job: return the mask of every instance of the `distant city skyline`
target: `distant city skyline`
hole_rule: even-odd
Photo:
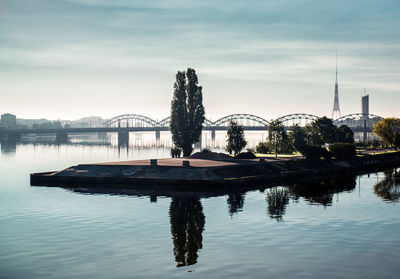
[[[331,117],[335,84],[336,49],[338,53],[338,81],[341,114],[361,112],[361,98],[365,88],[370,97],[370,112],[384,117],[399,116],[400,89],[400,3],[396,1],[338,1],[334,2],[292,1],[175,1],[37,0],[2,0],[0,5],[0,114],[13,113],[19,118],[37,118],[75,120],[83,117],[96,116],[110,118],[120,114],[132,113],[141,114],[158,120],[169,115],[176,72],[190,67],[195,69],[203,89],[204,103],[207,118],[215,119],[232,113],[250,113],[269,119],[291,113],[301,112]]]

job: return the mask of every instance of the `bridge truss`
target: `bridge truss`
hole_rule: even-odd
[[[115,127],[146,128],[169,128],[170,116],[158,121],[140,114],[124,114],[112,118],[104,123],[104,127],[111,128]],[[256,115],[250,114],[230,114],[232,115],[225,116],[215,121],[212,121],[206,118],[203,125],[210,128],[215,127],[223,128],[228,127],[230,121],[236,121],[241,125],[245,127],[268,127],[270,122],[270,121]],[[361,113],[355,113],[346,115],[332,121],[338,126],[345,124],[351,128],[359,128],[363,127],[372,128],[375,123],[383,119],[383,118],[377,115],[371,114],[366,115]],[[282,122],[286,127],[290,127],[294,125],[298,125],[303,127],[313,121],[319,118],[318,116],[312,114],[302,113],[295,113],[282,116],[275,119]]]
[[[334,124],[338,126],[342,125],[346,125],[351,128],[359,128],[364,127],[372,129],[375,124],[379,121],[383,119],[381,116],[376,115],[372,114],[354,113],[353,114],[349,114],[341,117],[335,120],[334,119]]]
[[[319,118],[318,116],[310,114],[302,113],[294,113],[296,114],[291,114],[285,115],[276,119],[276,120],[280,121],[285,125],[283,126],[290,127],[296,125],[303,127],[310,123],[311,122]]]
[[[167,117],[158,122],[159,127],[169,127],[170,119],[170,117]],[[204,122],[204,126],[212,126],[212,124],[213,122],[206,118]]]
[[[261,127],[265,126],[266,127],[270,124],[268,123],[270,122],[265,119],[255,115],[249,114],[232,114],[227,116],[226,116],[219,119],[214,122],[210,123],[212,126],[223,127],[228,127],[230,122],[230,121],[234,121],[238,122],[241,126]]]
[[[120,115],[113,118],[109,120],[104,123],[104,126],[109,128],[112,127],[158,127],[158,122],[148,117],[142,115],[136,114],[123,114],[125,115]]]

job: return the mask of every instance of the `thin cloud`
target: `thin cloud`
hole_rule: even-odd
[[[393,96],[387,108],[380,106],[379,111],[391,110],[395,114],[394,103],[399,103],[400,45],[399,17],[400,9],[398,1],[349,1],[345,2],[285,1],[148,1],[64,0],[13,1],[3,0],[0,9],[0,96],[7,100],[0,105],[0,112],[12,108],[18,110],[18,99],[12,96],[31,98],[37,94],[52,95],[62,101],[68,91],[59,89],[66,86],[62,78],[51,83],[47,80],[53,76],[53,70],[66,79],[79,73],[80,79],[74,84],[67,84],[71,91],[89,88],[88,83],[93,81],[93,76],[100,75],[111,89],[114,83],[123,98],[129,84],[133,84],[148,96],[168,102],[164,89],[169,90],[177,70],[194,67],[201,77],[201,82],[209,96],[208,111],[213,111],[212,104],[221,103],[222,95],[233,112],[241,106],[236,103],[244,93],[250,97],[277,107],[290,97],[298,105],[304,95],[313,105],[304,104],[305,109],[314,110],[308,112],[319,114],[331,105],[332,85],[334,81],[335,51],[339,50],[339,77],[343,103],[349,102],[364,87],[374,88],[377,96]],[[17,85],[18,80],[9,78],[11,73],[28,81],[35,71],[29,94]],[[280,110],[294,111],[299,109],[289,104]],[[170,77],[170,83],[162,85],[147,81],[152,80],[167,82]],[[94,87],[100,95],[108,93],[101,87]],[[251,104],[254,110],[263,110],[259,104]],[[349,110],[358,109],[359,103],[349,106]],[[120,84],[121,77],[131,76]],[[144,99],[137,97],[137,102],[145,103]],[[44,89],[37,84],[50,84]]]

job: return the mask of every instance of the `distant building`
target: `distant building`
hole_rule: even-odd
[[[16,116],[11,114],[6,113],[6,114],[1,115],[1,122],[0,127],[4,129],[16,129],[17,127],[16,120]]]
[[[365,95],[361,97],[362,114],[364,131],[363,134],[363,142],[365,143],[368,139],[368,134],[366,130],[367,126],[367,120],[369,117],[369,95],[366,95],[365,89],[364,92]]]
[[[361,97],[361,102],[363,118],[368,118],[369,114],[369,95],[366,95]]]

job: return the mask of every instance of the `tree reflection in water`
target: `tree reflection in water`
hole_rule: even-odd
[[[200,199],[200,197],[215,197],[223,195],[227,195],[227,201],[230,215],[237,213],[243,209],[246,192],[217,192],[202,193],[195,196],[186,196],[183,194],[177,197],[175,192],[170,194],[165,192],[159,195],[171,197],[170,209],[169,209],[172,238],[174,248],[173,250],[177,267],[187,266],[192,265],[197,263],[199,249],[202,249],[202,235],[205,225],[205,217]],[[267,189],[266,194],[267,209],[269,217],[279,222],[283,220],[290,199],[296,200],[303,198],[313,204],[317,203],[326,206],[331,205],[335,193],[355,190],[356,182],[355,176],[349,176],[338,179],[329,179],[304,183],[300,183],[282,187],[275,187]],[[152,202],[156,202],[158,196],[153,191],[149,192],[143,192],[135,190],[131,190],[111,188],[74,188],[69,190],[80,193],[91,194],[128,195],[138,196],[145,195],[149,196]],[[388,178],[393,176],[388,174],[387,179],[375,185],[375,192],[380,196],[390,200],[398,200],[400,197],[400,184]]]
[[[197,263],[198,254],[197,254],[198,250],[202,248],[202,233],[204,229],[205,219],[201,202],[199,198],[193,197],[171,197],[170,212],[171,233],[173,239],[175,259],[177,263],[177,267],[192,265]]]
[[[286,210],[286,206],[288,205],[289,201],[289,192],[287,188],[285,187],[275,187],[268,190],[266,196],[267,206],[268,210],[268,214],[271,219],[274,219],[279,222],[283,220],[283,215],[285,214]]]
[[[374,185],[374,192],[377,196],[382,198],[383,200],[391,202],[396,202],[399,200],[400,196],[400,174],[396,171],[390,170],[388,170],[384,172],[385,178],[381,181]]]
[[[229,193],[227,197],[227,201],[228,205],[229,213],[232,218],[233,214],[237,213],[243,209],[244,201],[245,197],[245,193],[239,193],[235,192],[237,193]]]
[[[356,185],[356,181],[355,176],[345,176],[345,177],[315,181],[307,183],[296,184],[289,186],[289,190],[295,201],[301,197],[308,201],[312,204],[320,204],[324,206],[330,206],[332,203],[334,194],[345,191],[350,191],[354,190]]]

